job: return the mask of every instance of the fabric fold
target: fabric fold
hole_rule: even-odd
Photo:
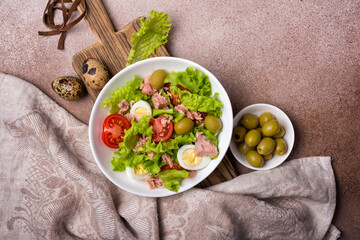
[[[330,157],[320,156],[289,160],[277,168],[266,171],[259,171],[242,175],[230,181],[204,189],[195,188],[179,194],[159,199],[137,196],[116,187],[102,174],[92,156],[88,138],[88,126],[80,122],[37,88],[25,81],[10,75],[0,74],[1,101],[0,132],[1,149],[0,188],[0,203],[3,207],[0,211],[0,234],[5,239],[161,239],[306,239],[336,239],[340,233],[331,223],[336,204],[336,195],[335,180]]]

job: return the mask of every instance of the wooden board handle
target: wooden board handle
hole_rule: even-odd
[[[115,32],[113,25],[101,0],[86,0],[86,10],[85,19],[87,23],[91,30],[92,30],[99,40],[99,41],[103,43],[107,41],[111,41]],[[78,11],[83,14],[84,10],[79,4],[78,9]]]

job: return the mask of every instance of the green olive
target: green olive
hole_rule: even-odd
[[[274,150],[274,154],[279,155],[284,155],[286,153],[287,149],[287,145],[286,141],[282,138],[275,138],[275,140],[276,146]]]
[[[273,119],[273,120],[266,121],[262,127],[262,134],[269,137],[273,136],[279,133],[280,129],[280,125],[279,125],[278,121]]]
[[[243,126],[247,129],[252,129],[257,128],[258,124],[259,126],[259,121],[258,117],[252,114],[248,113],[242,116],[240,120],[240,124]]]
[[[233,135],[233,139],[234,141],[239,143],[243,142],[247,131],[244,127],[240,126],[241,127],[236,127],[234,130]]]
[[[270,120],[275,119],[275,118],[270,112],[266,112],[262,114],[261,114],[259,118],[260,127],[261,126],[263,126],[265,122],[266,122]]]
[[[215,132],[222,128],[222,123],[220,118],[212,115],[207,115],[204,120],[205,128],[211,131]]]
[[[246,155],[247,160],[251,166],[259,168],[263,166],[264,162],[262,155],[261,155],[255,150],[250,150]]]
[[[193,129],[194,125],[194,122],[189,118],[185,117],[179,121],[174,124],[174,129],[177,134],[185,134],[189,132]]]
[[[275,147],[275,142],[272,138],[268,137],[266,137],[262,139],[257,146],[257,150],[259,154],[264,155],[266,155],[272,153]]]
[[[279,133],[272,137],[276,138],[280,138],[284,136],[286,132],[284,127],[282,127],[284,126],[280,124],[280,129]]]
[[[250,147],[254,147],[260,142],[261,138],[261,133],[255,129],[250,130],[245,136],[245,138],[244,140],[246,144]]]
[[[164,81],[167,75],[166,71],[160,69],[153,72],[150,78],[150,83],[153,87],[157,89],[161,88],[164,84]]]
[[[273,158],[273,153],[269,153],[271,154],[264,155],[263,157],[265,161],[267,161]]]
[[[248,151],[249,152],[250,150],[254,150],[256,148],[254,147],[250,147],[246,144],[243,142],[239,145],[238,149],[241,154],[246,155]]]

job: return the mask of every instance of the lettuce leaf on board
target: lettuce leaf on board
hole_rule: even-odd
[[[166,44],[168,35],[171,28],[171,20],[166,12],[160,12],[150,11],[150,17],[144,20],[144,18],[140,18],[141,23],[141,27],[138,32],[132,35],[131,40],[132,45],[127,61],[127,66],[128,66],[138,61],[146,59],[151,55],[154,54],[156,49],[162,45]]]

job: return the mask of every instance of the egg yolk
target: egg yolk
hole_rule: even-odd
[[[139,108],[136,108],[134,112],[135,112],[136,117],[141,118],[144,116],[150,116],[150,114],[148,110],[142,107],[137,107]]]
[[[185,165],[191,167],[192,167],[196,166],[200,164],[202,160],[202,157],[200,156],[196,156],[195,154],[195,150],[193,149],[188,149],[184,151],[182,155],[182,159]]]
[[[134,173],[138,176],[143,176],[148,174],[148,171],[145,169],[144,168],[142,165],[143,164],[138,164],[134,169]]]

